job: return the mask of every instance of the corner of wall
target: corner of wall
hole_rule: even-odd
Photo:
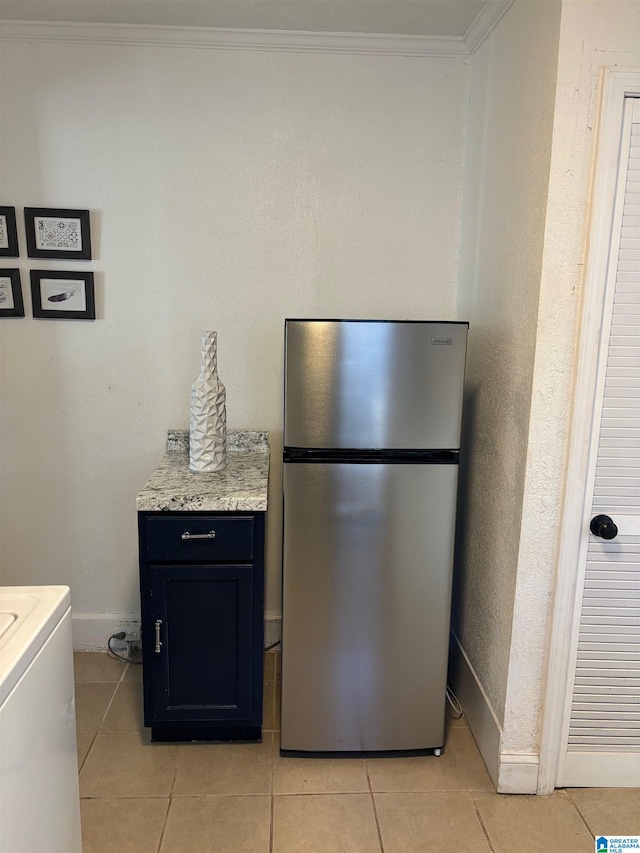
[[[495,712],[487,695],[455,632],[451,629],[449,663],[449,679],[464,711],[465,717],[493,782],[497,786],[499,780],[500,762],[500,747],[502,731]]]
[[[493,782],[498,793],[509,794],[535,794],[537,790],[539,762],[539,755],[532,753],[511,752],[503,750],[503,731],[490,701],[480,682],[479,678],[453,629],[451,635],[449,662],[449,678],[464,711],[465,717]]]
[[[499,759],[499,770],[497,786],[497,792],[503,794],[535,794],[537,790],[539,759],[538,754],[528,753],[519,753],[501,752]]]
[[[536,740],[540,682],[536,669],[536,644],[517,633],[514,649],[514,627],[525,623],[530,631],[533,618],[519,619],[518,604],[527,612],[526,593],[536,600],[535,573],[523,563],[522,532],[527,483],[527,454],[538,329],[538,317],[557,84],[561,0],[542,6],[516,1],[473,61],[477,74],[471,90],[475,100],[468,117],[458,309],[471,305],[469,367],[465,401],[465,459],[460,471],[461,489],[453,627],[459,637],[458,689],[465,691],[472,730],[499,791],[533,793],[537,784]],[[524,703],[517,693],[518,682],[526,686]]]

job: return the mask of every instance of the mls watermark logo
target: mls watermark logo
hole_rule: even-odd
[[[595,839],[595,853],[627,853],[627,851],[640,851],[640,836],[600,836]]]

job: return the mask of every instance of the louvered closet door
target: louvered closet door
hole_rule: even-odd
[[[615,287],[606,360],[601,415],[594,442],[598,446],[590,516],[609,515],[618,527],[618,535],[609,541],[590,533],[586,557],[578,646],[564,784],[578,786],[640,786],[640,99],[628,99],[621,155],[627,166],[620,170],[617,196],[622,208],[621,230],[612,236]]]

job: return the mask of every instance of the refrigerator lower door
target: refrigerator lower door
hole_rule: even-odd
[[[437,748],[443,745],[449,622],[458,465],[400,464],[286,463],[285,470],[282,696],[281,749],[305,751],[365,751]]]

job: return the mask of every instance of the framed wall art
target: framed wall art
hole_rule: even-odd
[[[75,272],[44,270],[32,270],[30,274],[34,318],[59,319],[95,319],[94,276],[92,272]]]
[[[91,260],[90,214],[88,210],[44,208],[25,208],[25,225],[28,257],[46,259],[68,259]]]
[[[25,317],[20,276],[20,269],[0,269],[0,317]]]
[[[0,256],[5,257],[18,257],[19,253],[17,232],[15,207],[0,206]]]

